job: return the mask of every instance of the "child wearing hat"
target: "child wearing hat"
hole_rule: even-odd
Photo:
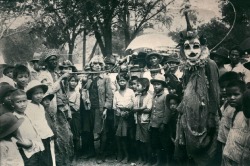
[[[16,87],[17,89],[26,90],[26,88],[30,80],[30,72],[28,68],[24,65],[21,64],[17,64],[14,69],[13,72],[13,79],[16,83]]]
[[[25,166],[40,165],[40,157],[41,153],[44,149],[44,147],[41,139],[37,133],[29,119],[25,113],[25,110],[27,106],[27,98],[26,93],[22,90],[18,89],[11,93],[11,100],[13,107],[15,111],[13,114],[14,115],[19,119],[25,119],[19,128],[18,139],[17,145],[20,147],[20,152],[25,164]]]
[[[40,104],[42,100],[44,95],[47,91],[49,86],[41,84],[38,80],[33,80],[28,84],[26,93],[28,98],[26,99],[31,100],[28,104],[25,112],[28,117],[33,125],[38,134],[42,140],[45,149],[42,153],[41,158],[41,162],[43,162],[43,165],[53,165],[50,147],[50,143],[53,138],[54,134],[49,126],[45,116],[45,111],[43,105]]]
[[[170,135],[167,129],[168,129],[167,125],[168,125],[171,115],[171,111],[167,106],[167,102],[166,97],[167,95],[164,89],[167,85],[165,81],[165,77],[159,74],[155,76],[155,78],[150,81],[154,88],[154,92],[152,108],[150,122],[150,139],[151,137],[152,150],[156,152],[157,156],[157,161],[156,165],[159,165],[161,162],[161,154],[162,154],[161,150],[163,149],[168,152],[167,153],[167,157],[168,161],[169,154],[168,154],[170,139]]]
[[[3,166],[24,166],[24,163],[22,158],[15,143],[12,141],[12,137],[16,137],[16,132],[17,134],[18,129],[22,123],[23,123],[24,119],[18,119],[11,113],[6,113],[0,116],[0,165]]]

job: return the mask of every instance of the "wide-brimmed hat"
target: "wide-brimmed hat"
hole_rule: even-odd
[[[27,92],[26,90],[27,99],[31,100],[32,93],[34,89],[40,87],[38,88],[42,88],[43,92],[46,93],[48,89],[48,86],[43,84],[36,80],[32,80],[32,82],[31,80],[27,86]]]
[[[226,48],[222,47],[218,48],[220,49],[215,50],[210,53],[210,58],[213,59],[214,59],[215,56],[219,57],[223,59],[224,64],[228,64],[232,61],[227,57],[229,56],[229,52]]]
[[[41,53],[39,53],[35,52],[33,55],[32,61],[31,59],[30,62],[39,61],[41,57]]]
[[[149,58],[152,56],[156,56],[159,60],[159,64],[161,62],[163,58],[161,54],[155,52],[151,52],[153,53],[149,53],[146,57],[145,59],[147,63],[148,61],[149,63]]]
[[[0,116],[0,139],[5,137],[17,130],[20,126],[24,120],[23,118],[17,119],[19,118],[15,117],[12,113],[6,113]]]
[[[154,78],[150,80],[151,84],[156,83],[154,82],[159,82],[163,84],[164,87],[167,87],[167,82],[166,84],[165,77],[164,76],[160,74],[156,74]]]
[[[116,61],[115,57],[113,55],[111,56],[108,57],[108,56],[104,58],[104,63],[106,64],[110,64],[115,65]]]
[[[43,99],[48,98],[49,98],[50,102],[54,97],[56,95],[49,93],[45,93],[43,97]]]
[[[67,60],[63,61],[63,62],[59,64],[59,69],[61,70],[66,67],[68,68],[68,67],[72,68],[72,71],[75,72],[78,70],[76,68],[70,60]]]
[[[0,102],[3,102],[4,97],[10,92],[12,92],[16,90],[17,89],[12,86],[8,84],[2,84],[4,85],[0,85]]]

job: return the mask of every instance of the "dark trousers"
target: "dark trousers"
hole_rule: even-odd
[[[40,161],[43,166],[53,166],[53,163],[51,153],[51,149],[50,144],[51,138],[46,138],[48,139],[42,139],[42,140],[45,150],[41,152],[41,156]]]
[[[157,150],[155,149],[160,149],[165,150],[165,151],[169,149],[171,144],[171,140],[170,135],[167,129],[167,128],[163,130],[165,131],[160,131],[160,129],[158,128],[150,127],[150,135],[151,145],[152,149]]]
[[[42,166],[41,162],[40,161],[41,156],[41,152],[38,152],[34,154],[29,158],[27,158],[23,150],[23,149],[20,148],[19,151],[23,159],[24,163],[25,166]]]

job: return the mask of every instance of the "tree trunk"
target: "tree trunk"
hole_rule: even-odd
[[[68,56],[69,54],[68,59],[69,60],[73,63],[73,54],[74,46],[74,42],[69,42],[68,45],[69,49]]]
[[[102,35],[104,35],[105,49],[105,54],[103,54],[104,57],[109,56],[113,55],[112,54],[112,33],[111,24],[110,22],[106,22],[105,24],[104,22],[105,28],[105,33]]]

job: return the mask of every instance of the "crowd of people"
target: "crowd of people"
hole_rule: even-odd
[[[182,133],[181,123],[185,123],[180,115],[179,103],[186,100],[184,92],[189,86],[185,78],[186,74],[181,63],[181,58],[176,54],[167,56],[154,52],[149,53],[140,52],[137,59],[131,62],[139,65],[143,70],[131,71],[126,68],[121,70],[117,64],[127,64],[121,60],[120,61],[111,56],[107,58],[95,55],[85,67],[84,72],[78,72],[75,66],[68,59],[59,64],[60,57],[57,50],[49,49],[41,55],[36,53],[28,65],[18,64],[14,66],[2,64],[3,76],[0,81],[0,165],[27,166],[56,166],[71,166],[73,160],[95,158],[98,165],[112,158],[114,162],[125,164],[134,163],[138,165],[200,165],[190,156],[185,143],[185,137]],[[249,140],[250,134],[250,107],[249,103],[250,99],[249,83],[250,79],[250,62],[243,62],[243,57],[248,50],[243,50],[237,46],[228,50],[222,47],[210,53],[210,58],[214,60],[218,68],[217,72],[219,80],[214,85],[219,84],[220,92],[220,108],[213,111],[218,120],[214,122],[215,130],[208,131],[217,139],[215,148],[216,154],[211,160],[203,165],[248,165],[250,161],[250,144]],[[206,139],[199,143],[205,147]],[[203,103],[198,107],[204,107]]]

